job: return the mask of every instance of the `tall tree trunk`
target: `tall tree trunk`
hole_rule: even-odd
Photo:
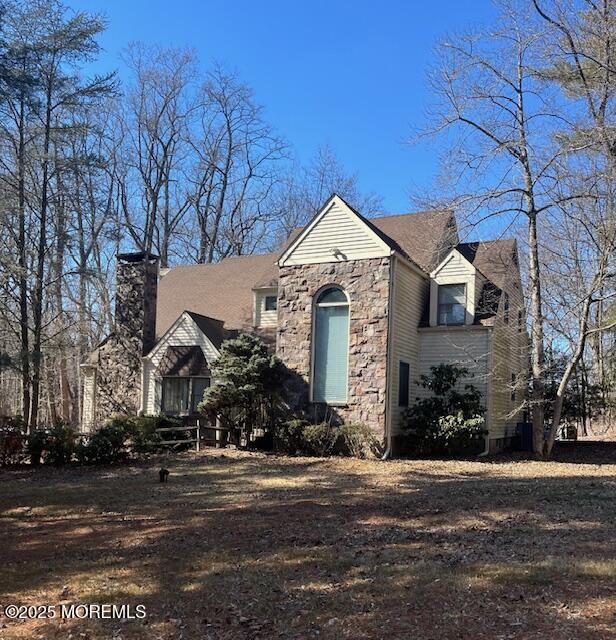
[[[33,299],[33,356],[32,395],[32,407],[30,417],[30,429],[36,428],[38,420],[38,409],[40,390],[42,359],[41,355],[43,315],[43,297],[45,273],[45,262],[47,239],[48,196],[49,182],[49,155],[51,135],[52,95],[52,80],[50,77],[47,83],[44,131],[43,154],[40,217],[40,225],[38,247],[35,289]]]
[[[61,417],[65,424],[71,424],[72,395],[67,368],[67,360],[65,338],[66,325],[64,307],[63,287],[66,238],[66,223],[64,190],[61,171],[59,165],[56,147],[55,154],[57,191],[56,196],[56,207],[57,211],[56,224],[56,248],[54,264],[54,281],[55,309],[57,317],[58,335],[58,371],[60,387]]]
[[[545,413],[544,400],[545,385],[544,378],[544,337],[540,274],[537,233],[537,223],[536,214],[531,210],[528,217],[529,265],[529,280],[531,307],[531,367],[532,399],[533,451],[539,455],[544,455],[544,417]]]
[[[25,97],[22,92],[20,103],[18,155],[17,159],[18,187],[18,204],[19,282],[20,332],[20,354],[22,393],[22,413],[25,423],[29,428],[30,422],[31,403],[30,386],[31,382],[30,375],[29,317],[28,312],[28,295],[26,225],[25,171]]]

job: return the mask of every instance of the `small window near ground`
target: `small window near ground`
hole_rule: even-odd
[[[403,407],[409,407],[409,394],[410,372],[410,367],[408,363],[400,361],[399,366],[399,391],[398,406]]]
[[[438,285],[438,325],[463,325],[465,321],[466,284],[448,284],[448,285]]]
[[[277,310],[277,296],[274,295],[270,295],[265,297],[265,311],[273,311]]]
[[[503,306],[503,319],[505,324],[509,324],[509,319],[510,307],[509,296],[505,291],[504,295]]]
[[[515,373],[511,373],[511,402],[516,402],[516,377]]]

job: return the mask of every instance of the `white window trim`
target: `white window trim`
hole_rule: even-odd
[[[467,281],[458,281],[454,282],[439,282],[437,286],[436,297],[436,322],[437,326],[446,327],[459,326],[463,326],[467,324],[469,292],[468,294],[469,288]],[[463,304],[464,310],[464,320],[460,323],[439,323],[440,309],[439,297],[441,287],[446,287],[448,286],[464,286],[464,300]]]

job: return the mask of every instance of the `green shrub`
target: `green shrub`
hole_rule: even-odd
[[[212,375],[217,382],[206,390],[203,401],[198,405],[199,411],[209,417],[212,423],[218,419],[223,427],[229,429],[231,440],[238,443],[251,441],[250,436],[253,430],[268,431],[273,428],[281,412],[281,393],[284,367],[279,359],[269,353],[267,346],[262,340],[252,334],[240,334],[237,338],[224,341],[221,347],[219,356],[212,364]]]
[[[45,462],[50,464],[59,465],[67,464],[71,462],[75,453],[76,439],[74,430],[63,423],[58,423],[52,429],[48,431],[44,446],[45,456]]]
[[[341,453],[352,457],[361,458],[365,458],[375,456],[380,453],[380,446],[378,440],[368,426],[363,423],[345,423],[339,427]]]
[[[465,418],[461,411],[456,415],[450,415],[439,418],[438,427],[432,435],[434,442],[434,448],[437,448],[447,455],[479,453],[482,448],[483,438],[487,432],[484,427],[486,422],[483,416],[477,416]]]
[[[109,464],[122,461],[128,458],[129,452],[127,444],[129,436],[126,429],[126,425],[111,422],[94,432],[85,443],[80,446],[77,451],[77,456],[80,462],[84,463],[99,464]]]
[[[22,462],[25,454],[27,440],[25,423],[20,416],[0,416],[0,466],[5,466]]]
[[[273,447],[275,451],[282,452],[294,455],[305,453],[306,449],[304,438],[304,429],[309,425],[308,421],[300,418],[296,418],[285,422],[281,422],[275,425],[273,431]]]
[[[324,422],[317,424],[312,424],[308,425],[303,428],[303,439],[305,448],[307,453],[321,457],[330,456],[333,451],[340,434],[339,428],[334,426],[328,422]]]
[[[450,365],[439,365],[432,368],[429,376],[421,376],[420,385],[431,392],[431,397],[416,400],[415,404],[405,411],[402,416],[402,429],[405,436],[404,448],[413,455],[449,455],[479,452],[486,432],[485,427],[484,410],[480,402],[481,394],[473,385],[467,384],[460,390],[459,380],[469,373],[466,369]]]

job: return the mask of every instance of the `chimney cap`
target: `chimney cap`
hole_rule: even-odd
[[[130,252],[126,253],[117,253],[117,260],[120,262],[130,263],[149,262],[156,262],[160,257],[152,253],[144,252]]]

